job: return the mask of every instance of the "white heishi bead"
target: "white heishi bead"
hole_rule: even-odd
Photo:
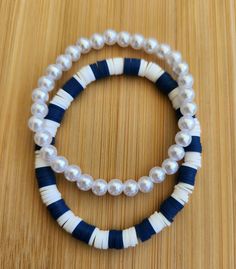
[[[76,44],[80,47],[81,51],[81,53],[85,54],[89,52],[91,49],[91,41],[88,39],[83,37],[79,39]]]
[[[153,183],[150,177],[146,176],[142,176],[144,177],[141,177],[138,181],[139,188],[141,192],[146,193],[150,192],[151,190],[152,192],[153,187]]]
[[[56,60],[56,63],[60,65],[61,65],[62,70],[65,71],[69,70],[71,68],[72,64],[72,58],[69,54],[65,54],[63,55],[59,55]]]
[[[33,132],[37,132],[41,130],[43,127],[44,122],[42,118],[39,118],[35,116],[34,116],[30,117],[30,118],[28,122],[28,126]]]
[[[34,140],[37,145],[41,147],[48,146],[52,141],[52,137],[50,133],[47,131],[43,130],[38,132],[34,134]]]
[[[118,32],[117,41],[118,45],[122,47],[128,47],[130,43],[131,37],[129,33],[124,31],[123,31],[119,33]]]
[[[62,74],[62,69],[60,65],[58,64],[52,64],[48,66],[46,70],[46,74],[51,78],[54,80],[57,80],[61,78]]]
[[[135,35],[131,36],[131,39],[130,44],[132,48],[137,50],[142,48],[144,43],[144,37],[140,34],[133,34]]]
[[[43,76],[39,78],[38,82],[38,86],[43,88],[47,90],[48,92],[52,90],[54,88],[55,84],[54,80],[52,79],[48,76]]]
[[[126,196],[132,197],[136,195],[138,193],[139,189],[138,183],[134,180],[132,179],[130,179],[124,182],[124,189],[123,191]]]
[[[73,182],[77,181],[81,174],[81,170],[79,166],[75,165],[69,165],[64,172],[65,178],[69,181]]]
[[[170,46],[167,44],[160,44],[160,45],[157,50],[157,53],[156,53],[159,58],[162,59],[166,57],[167,57],[168,54],[170,54],[171,50]]]
[[[107,187],[107,182],[103,179],[96,179],[93,183],[92,187],[92,191],[95,195],[100,196],[104,195],[105,194],[106,194],[108,186]]]
[[[185,62],[182,62],[175,64],[173,68],[174,73],[178,75],[179,76],[186,75],[188,73],[189,69],[189,67],[187,63]]]
[[[117,35],[116,31],[112,30],[113,29],[109,29],[105,31],[103,35],[104,35],[104,39],[106,44],[109,45],[114,45],[116,43],[117,39]]]
[[[48,107],[44,102],[39,101],[35,102],[33,105],[32,103],[31,110],[32,115],[36,116],[40,118],[44,118],[48,113]]]
[[[174,66],[181,62],[182,58],[182,56],[180,52],[176,51],[171,51],[170,54],[168,54],[166,58],[167,58],[167,63],[171,66],[173,67]]]
[[[78,188],[81,190],[86,191],[90,190],[92,186],[94,181],[92,177],[93,176],[91,176],[87,174],[83,174],[77,179],[77,183],[76,183]]]
[[[71,45],[67,47],[65,51],[65,53],[71,56],[72,61],[74,61],[74,62],[79,60],[81,53],[81,48],[79,46],[75,45]]]
[[[98,50],[102,48],[103,48],[103,47],[105,43],[105,41],[103,35],[96,33],[92,35],[90,39],[91,40],[91,44],[92,48]]]
[[[34,102],[38,101],[47,102],[49,99],[49,95],[46,89],[42,88],[37,88],[33,90],[32,95],[32,99]]]
[[[191,143],[192,139],[191,135],[187,132],[183,131],[181,131],[177,133],[175,137],[175,140],[176,144],[177,144],[183,147],[186,147]]]
[[[183,158],[185,154],[185,152],[182,146],[175,144],[171,146],[170,146],[168,150],[168,156],[173,160],[178,161],[182,159],[183,159]]]
[[[193,76],[190,74],[186,74],[188,75],[182,75],[184,76],[181,75],[178,79],[178,83],[180,87],[191,88],[192,88],[194,81]]]
[[[111,195],[116,196],[122,193],[123,189],[123,184],[121,180],[117,179],[111,179],[113,180],[109,181],[108,186],[108,191]]]
[[[162,167],[165,171],[167,175],[171,175],[177,172],[178,168],[178,163],[175,161],[171,159],[167,159],[163,161],[162,166]]]
[[[163,168],[159,167],[154,167],[150,170],[149,175],[151,179],[154,183],[160,183],[164,181],[166,176],[165,171],[164,172]]]
[[[190,102],[194,100],[195,96],[195,93],[193,89],[190,89],[180,88],[179,93],[179,98],[182,103]]]
[[[57,150],[55,146],[51,145],[47,145],[49,146],[42,147],[40,150],[40,157],[45,160],[47,161],[51,161],[56,158],[57,154]]]
[[[192,116],[194,116],[196,114],[197,110],[197,105],[193,102],[186,102],[188,103],[183,103],[185,104],[181,105],[180,110],[183,115]]]
[[[184,116],[182,116],[178,121],[178,126],[180,129],[181,130],[186,131],[190,131],[194,128],[195,124],[194,118],[190,116],[186,115]]]
[[[156,39],[152,38],[149,38],[145,40],[144,43],[144,51],[149,54],[151,54],[155,53],[158,47],[158,43]]]
[[[68,162],[66,158],[62,156],[57,156],[56,158],[51,161],[51,166],[52,170],[56,172],[57,173],[63,173],[66,169],[68,165]]]

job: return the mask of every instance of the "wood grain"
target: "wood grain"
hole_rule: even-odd
[[[115,1],[111,0],[95,1],[23,0],[19,1],[4,0],[0,1],[0,101],[0,224],[0,244],[1,268],[181,268],[232,269],[236,267],[236,225],[236,175],[235,171],[236,157],[236,57],[235,4],[234,0],[165,1],[149,0]],[[197,177],[197,184],[190,202],[178,216],[172,226],[145,243],[135,248],[122,251],[99,251],[73,239],[58,227],[49,215],[39,197],[33,168],[34,160],[32,136],[26,125],[31,103],[31,92],[47,65],[54,62],[56,56],[63,52],[67,45],[73,43],[80,36],[89,36],[95,32],[102,32],[108,27],[142,33],[146,36],[153,36],[181,51],[190,66],[195,79],[195,86],[197,101],[200,105],[198,114],[202,124],[203,166]],[[97,178],[136,178],[148,173],[150,167],[160,163],[166,156],[168,146],[172,143],[176,127],[176,119],[168,101],[154,89],[153,85],[144,79],[117,77],[95,83],[89,87],[72,106],[66,115],[58,136],[57,143],[60,152]],[[145,195],[140,194],[132,199],[123,197],[113,198],[108,196],[101,198],[94,197],[91,193],[82,193],[73,185],[58,177],[59,188],[71,208],[84,219],[104,229],[112,227],[123,228],[138,222],[158,208],[159,204],[171,192],[176,178],[171,177],[156,188],[151,194]],[[58,82],[58,86],[68,79],[79,67],[105,57],[118,56],[143,57],[151,61],[155,58],[131,50],[114,47],[86,55]]]

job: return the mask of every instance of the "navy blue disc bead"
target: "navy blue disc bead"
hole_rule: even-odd
[[[184,148],[185,150],[185,152],[197,152],[202,153],[202,148],[200,140],[200,137],[198,136],[192,136],[192,140],[189,146],[188,146]]]
[[[123,243],[122,230],[111,230],[109,231],[108,246],[110,248],[119,249],[123,249],[124,247]]]
[[[178,176],[177,178],[178,182],[181,182],[192,185],[194,186],[195,182],[195,177],[197,173],[197,169],[195,169],[191,167],[183,165],[181,165],[178,172]]]
[[[154,233],[155,235],[155,231],[147,218],[145,219],[140,223],[136,225],[135,226],[136,233],[138,237],[142,242],[148,240]]]
[[[165,94],[167,95],[173,90],[178,87],[178,85],[176,81],[166,72],[164,72],[157,80],[155,83],[155,84],[157,87],[159,89]]]
[[[72,96],[74,98],[76,98],[84,89],[82,85],[80,84],[78,80],[77,80],[73,77],[67,81],[63,86],[62,89]]]
[[[162,203],[160,207],[160,211],[166,218],[167,219],[171,222],[173,222],[174,217],[176,216],[179,211],[183,208],[183,205],[176,200],[172,197],[170,196]]]
[[[72,234],[72,236],[88,244],[91,236],[93,232],[96,227],[87,223],[86,222],[82,220],[76,227],[73,231]]]
[[[66,212],[70,210],[70,208],[68,207],[63,199],[61,199],[47,206],[48,209],[52,217],[56,220],[62,215]]]

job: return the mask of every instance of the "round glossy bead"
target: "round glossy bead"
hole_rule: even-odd
[[[74,62],[79,60],[81,53],[81,49],[80,47],[75,45],[70,45],[72,46],[68,46],[65,51],[65,53],[71,56],[72,61],[74,61]]]
[[[132,179],[128,179],[130,180],[125,181],[124,185],[124,189],[123,191],[125,195],[131,197],[135,196],[138,192],[139,191],[139,187],[136,181]]]
[[[81,37],[83,38],[81,38],[77,41],[77,45],[80,47],[81,51],[81,53],[85,54],[89,52],[91,49],[91,43],[89,39],[85,38]]]
[[[116,43],[117,39],[117,35],[116,31],[112,30],[113,29],[109,29],[105,31],[104,34],[104,39],[106,44],[109,45],[114,45]]]
[[[183,147],[186,147],[191,143],[192,139],[191,135],[188,133],[184,131],[181,131],[177,133],[175,137],[175,140],[176,144],[177,144]]]
[[[44,122],[42,118],[39,118],[35,116],[34,116],[30,117],[30,118],[28,122],[28,126],[33,132],[37,132],[41,130],[42,130]]]
[[[56,158],[51,161],[51,167],[53,170],[54,171],[57,173],[62,173],[67,169],[68,163],[67,159],[65,157],[61,156],[57,156]]]
[[[144,43],[144,51],[149,54],[151,54],[155,53],[158,47],[158,43],[156,39],[152,38],[149,38],[145,40]]]
[[[182,76],[187,74],[189,70],[189,67],[187,63],[185,62],[182,62],[175,64],[173,68],[174,73],[178,75],[178,76]]]
[[[142,48],[144,43],[144,37],[140,34],[134,34],[131,38],[130,44],[132,48],[137,50]]]
[[[38,101],[33,104],[32,103],[31,110],[32,115],[37,116],[39,118],[44,118],[48,113],[48,107],[44,102]]]
[[[34,136],[34,140],[37,145],[41,147],[47,146],[52,142],[52,138],[51,134],[47,131],[45,130],[41,130],[43,131],[38,131]]]
[[[103,35],[96,33],[93,36],[92,34],[91,40],[91,44],[92,48],[98,50],[104,47],[105,41]]]
[[[192,88],[194,81],[193,76],[191,74],[187,74],[187,75],[180,76],[178,79],[178,83],[180,87],[188,88]]]
[[[130,43],[131,39],[131,37],[129,33],[124,31],[123,31],[119,33],[118,32],[117,38],[117,42],[119,46],[124,47],[128,47]]]
[[[138,181],[139,188],[141,192],[146,193],[150,192],[151,190],[152,192],[153,187],[153,183],[150,177],[146,176],[142,176],[144,177],[141,177]]]
[[[51,145],[47,145],[49,146],[42,147],[40,150],[40,157],[45,160],[47,161],[51,161],[56,158],[57,154],[57,150],[55,146]]]
[[[171,50],[170,46],[167,44],[162,44],[158,47],[157,52],[157,56],[162,59],[166,57],[167,57],[168,54],[170,54]]]
[[[173,160],[178,161],[184,158],[185,152],[182,146],[175,144],[171,146],[170,146],[168,150],[168,156]]]
[[[164,172],[163,168],[159,167],[154,167],[150,170],[149,175],[151,179],[154,183],[160,183],[164,181],[166,176],[165,171]]]
[[[43,76],[39,78],[38,82],[38,86],[43,88],[47,90],[47,91],[51,91],[54,88],[55,84],[54,80],[48,76]]]
[[[92,187],[92,191],[95,195],[100,196],[104,195],[105,194],[106,194],[108,188],[107,183],[104,179],[98,179],[94,181]]]
[[[181,103],[184,103],[193,101],[194,97],[195,99],[195,94],[193,90],[194,89],[190,89],[180,88],[179,92],[179,96]]]
[[[79,166],[75,165],[69,165],[64,172],[65,177],[67,180],[72,182],[77,181],[81,174],[81,170]]]
[[[60,65],[61,65],[62,70],[65,71],[69,70],[71,68],[72,64],[72,59],[70,55],[69,54],[65,54],[63,55],[59,55],[56,60],[56,63]]]
[[[179,126],[180,130],[185,131],[190,131],[194,128],[195,124],[195,122],[193,118],[194,117],[189,116],[185,115],[187,116],[182,116],[178,121],[178,128]]]
[[[117,179],[112,179],[108,184],[108,191],[111,195],[116,196],[122,193],[123,189],[123,182],[122,184],[121,180]]]
[[[193,102],[188,102],[183,104],[182,104],[180,108],[181,113],[184,115],[190,116],[194,116],[196,114],[197,110],[197,105]]]
[[[177,172],[178,168],[178,163],[175,161],[171,159],[167,159],[163,161],[162,166],[162,167],[165,171],[167,175],[171,175]]]
[[[91,189],[94,181],[92,177],[93,176],[91,176],[87,174],[82,174],[77,180],[77,186],[80,190],[87,191]]]
[[[58,64],[52,64],[48,66],[46,70],[46,74],[51,78],[54,80],[57,80],[61,78],[62,74],[62,70],[60,65]]]
[[[35,102],[39,101],[46,102],[49,100],[49,95],[46,89],[42,88],[37,88],[33,90],[32,95],[32,100]]]
[[[182,58],[182,56],[180,52],[176,51],[172,51],[167,55],[166,59],[167,57],[167,62],[170,66],[174,66],[181,62]]]

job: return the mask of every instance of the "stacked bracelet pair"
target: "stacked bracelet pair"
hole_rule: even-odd
[[[77,45],[68,47],[65,54],[58,57],[56,63],[47,68],[47,74],[39,79],[39,88],[35,89],[32,96],[34,103],[31,110],[33,115],[29,121],[29,127],[36,133],[34,137],[36,145],[36,159],[35,166],[39,189],[43,201],[46,205],[54,219],[56,219],[60,226],[75,237],[89,244],[101,249],[114,248],[120,249],[135,246],[139,240],[144,241],[171,224],[175,215],[183,208],[193,190],[196,173],[201,166],[200,124],[195,116],[197,107],[194,102],[193,79],[188,73],[188,65],[183,61],[180,52],[171,52],[170,47],[164,44],[159,45],[155,39],[145,39],[138,34],[132,36],[125,32],[117,33],[112,30],[108,30],[102,35],[96,34],[90,39],[81,38]],[[154,83],[164,94],[168,95],[177,114],[180,131],[175,136],[175,144],[168,149],[168,158],[164,160],[161,166],[152,168],[148,176],[142,177],[137,181],[130,179],[123,183],[118,179],[113,179],[108,183],[103,179],[93,179],[90,175],[82,173],[80,167],[76,165],[69,165],[65,157],[57,155],[57,150],[54,145],[56,133],[65,112],[76,97],[93,81],[113,75],[121,75],[121,74],[145,77]],[[115,197],[122,193],[131,197],[137,194],[139,190],[145,193],[150,192],[153,188],[154,183],[159,183],[163,181],[166,175],[174,174],[178,169],[178,183],[175,187],[173,194],[161,204],[159,213],[155,212],[152,216],[144,220],[139,224],[124,230],[114,230],[104,231],[87,223],[80,218],[74,215],[65,203],[56,187],[55,172],[64,174],[67,180],[75,182],[79,189],[86,191],[91,189],[94,194],[101,196],[108,192]],[[87,53],[91,48],[98,49],[102,48],[105,44],[112,45],[117,42],[122,48],[130,45],[135,49],[144,49],[147,53],[156,54],[161,58],[165,58],[178,78],[177,82],[166,72],[155,63],[146,61],[142,59],[118,58],[108,59],[83,67],[60,89],[47,106],[48,92],[52,90],[56,80],[60,78],[62,73],[70,68],[73,61],[77,61],[82,53]],[[177,162],[184,158],[184,161],[180,167]]]

